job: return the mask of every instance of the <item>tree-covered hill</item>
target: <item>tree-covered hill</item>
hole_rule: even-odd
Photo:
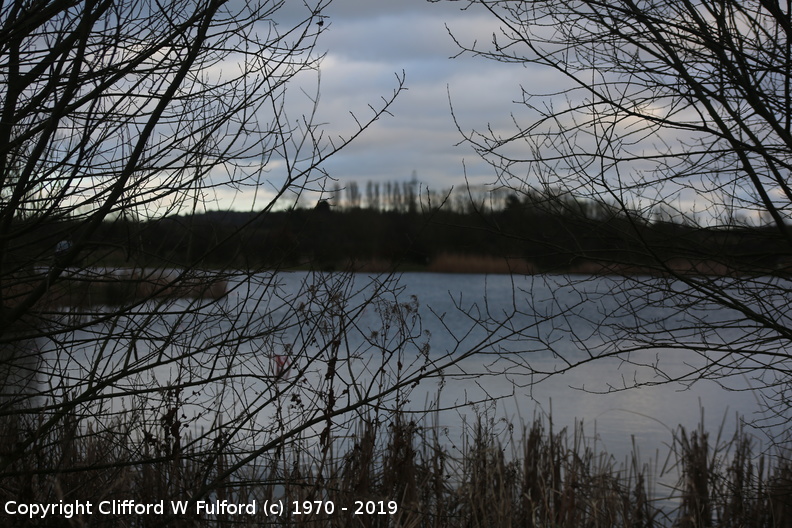
[[[326,200],[311,208],[296,208],[259,214],[251,212],[216,211],[186,216],[172,216],[140,222],[122,218],[103,223],[82,255],[88,265],[182,265],[197,261],[207,267],[348,269],[385,269],[398,264],[404,269],[426,269],[438,271],[504,271],[663,274],[670,270],[713,275],[777,272],[786,267],[791,258],[777,248],[782,247],[775,230],[745,224],[695,227],[690,223],[675,223],[622,211],[594,201],[527,193],[521,197],[509,194],[500,207],[459,206],[382,208],[330,205]],[[35,246],[15,248],[46,264],[58,242],[76,234],[68,222],[49,223],[40,222],[32,228],[50,233]],[[490,264],[469,269],[473,258],[485,258]],[[511,264],[505,267],[494,264],[506,260]]]

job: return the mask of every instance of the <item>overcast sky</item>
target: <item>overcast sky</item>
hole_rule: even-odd
[[[325,20],[317,51],[327,53],[321,65],[320,121],[326,123],[326,133],[343,136],[355,128],[350,111],[364,117],[369,114],[368,105],[376,106],[397,87],[396,75],[404,72],[406,89],[397,99],[390,116],[385,116],[348,148],[324,165],[329,174],[341,182],[357,181],[363,190],[367,181],[407,181],[415,171],[419,181],[436,191],[464,183],[464,172],[475,183],[493,181],[493,172],[468,146],[458,145],[461,139],[451,115],[449,93],[461,125],[466,128],[483,128],[489,123],[508,126],[513,100],[519,97],[521,83],[525,83],[528,70],[519,65],[506,65],[471,57],[450,58],[460,52],[449,35],[446,26],[459,36],[489,40],[496,27],[490,17],[472,10],[460,11],[466,2],[446,2],[432,3],[422,0],[335,0],[322,12]],[[298,90],[291,90],[292,101],[303,96]]]
[[[414,169],[420,180],[430,185],[447,186],[461,182],[463,157],[469,173],[478,178],[491,171],[482,168],[468,148],[454,146],[461,138],[453,123],[449,103],[449,92],[461,119],[470,127],[508,118],[510,102],[518,92],[522,67],[495,64],[482,59],[450,58],[459,51],[446,30],[446,24],[455,32],[470,33],[472,29],[486,37],[486,27],[491,21],[470,11],[460,12],[458,3],[430,3],[423,0],[394,1],[390,0],[334,0],[327,10],[330,26],[319,44],[326,47],[327,54],[322,67],[322,104],[330,129],[345,122],[350,109],[365,109],[365,103],[375,103],[394,89],[396,72],[404,71],[408,90],[400,95],[393,109],[393,116],[382,120],[351,149],[327,166],[333,176],[344,179],[409,179]]]
[[[485,49],[500,29],[493,16],[478,5],[470,6],[467,1],[385,0],[314,0],[310,2],[330,2],[322,12],[323,24],[315,53],[324,55],[319,74],[321,83],[318,122],[324,123],[325,135],[347,137],[357,130],[351,112],[364,121],[371,113],[369,105],[376,107],[398,86],[396,76],[404,73],[406,90],[399,95],[388,116],[384,116],[350,146],[321,165],[342,187],[355,180],[363,193],[367,182],[409,181],[414,173],[421,185],[435,191],[464,187],[466,180],[475,185],[495,182],[496,174],[466,143],[454,123],[451,106],[462,130],[491,130],[500,137],[511,137],[516,131],[515,121],[524,128],[532,124],[525,106],[513,102],[522,99],[522,88],[531,93],[557,94],[570,88],[569,80],[553,69],[514,63],[502,63],[468,55],[458,56],[460,50],[448,32],[467,45]],[[646,194],[621,197],[638,209],[652,208],[659,195],[676,209],[697,214],[702,211],[717,216],[720,210],[708,211],[712,204],[720,204],[721,195],[704,192],[711,187],[708,174],[702,174],[701,190],[693,179],[678,185],[669,179],[663,182],[666,187],[645,189]],[[284,180],[276,163],[266,166],[268,182],[238,190],[227,188],[219,191],[213,204],[238,209],[260,209],[270,190]],[[630,120],[618,121],[622,132],[632,126],[629,148],[636,152],[670,144],[685,145],[675,129],[662,132],[669,135],[646,134]],[[308,107],[303,89],[311,93],[316,82],[315,72],[289,85],[287,95],[290,119],[295,121]],[[288,28],[305,20],[312,11],[304,3],[288,0],[278,14],[278,24]],[[621,166],[616,185],[628,185],[666,163],[652,161]],[[592,190],[570,180],[580,168],[573,163],[567,168],[561,163],[555,175],[579,194],[598,192],[597,198],[609,199],[609,189]],[[515,142],[507,153],[525,159],[531,158],[525,143]],[[586,133],[574,137],[574,149],[596,148],[585,144]],[[564,99],[546,100],[557,109],[566,105]],[[517,175],[533,186],[535,174]],[[317,200],[314,194],[302,202],[308,207]],[[524,163],[515,170],[532,170]],[[695,144],[692,135],[687,144]]]

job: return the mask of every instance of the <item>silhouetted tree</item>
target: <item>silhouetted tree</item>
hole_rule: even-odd
[[[358,185],[356,181],[352,181],[347,184],[346,190],[347,192],[347,201],[346,206],[349,208],[359,208],[360,206],[361,197]]]
[[[301,283],[288,283],[276,270],[300,251],[302,229],[323,214],[321,209],[269,215],[305,193],[321,191],[328,185],[321,165],[349,141],[324,142],[322,127],[313,120],[319,97],[308,97],[300,107],[288,106],[284,95],[298,75],[301,89],[322,58],[316,44],[326,3],[191,1],[11,1],[0,5],[0,403],[2,501],[51,503],[75,501],[197,499],[213,492],[219,497],[233,484],[239,493],[267,493],[261,481],[274,482],[267,465],[295,443],[307,442],[311,453],[329,453],[334,433],[359,413],[387,413],[396,396],[453,359],[450,354],[428,360],[415,307],[399,299],[393,278],[382,277],[368,289],[350,286],[351,275],[308,274]],[[254,197],[253,214],[213,221],[207,210],[226,206],[216,196]],[[344,345],[361,313],[371,306],[383,329],[371,327],[355,350]],[[398,75],[393,94],[354,119],[362,131],[384,114],[403,85]],[[418,361],[400,359],[408,349]]]
[[[454,33],[457,44],[468,54],[529,69],[556,72],[549,89],[525,81],[519,103],[532,118],[501,135],[499,126],[460,133],[493,167],[499,184],[531,200],[532,188],[553,189],[553,204],[571,214],[606,219],[615,236],[631,244],[592,256],[584,245],[572,249],[568,259],[624,276],[610,286],[624,301],[617,310],[597,309],[597,346],[582,338],[577,342],[583,356],[557,351],[567,362],[562,371],[595,360],[613,357],[653,368],[657,376],[605,390],[670,381],[692,382],[706,378],[727,382],[735,376],[747,376],[760,388],[772,421],[791,421],[792,320],[788,308],[792,290],[786,277],[775,274],[777,269],[788,268],[792,254],[792,189],[789,178],[792,167],[792,10],[787,2],[719,0],[675,1],[482,1],[472,0],[501,25],[488,43]],[[685,373],[665,371],[664,354],[674,348],[699,356]],[[755,231],[751,237],[764,237],[763,250],[734,227],[759,220],[773,230]],[[564,222],[550,239],[534,238],[550,252],[560,251],[559,237],[574,227]],[[536,317],[555,317],[538,292],[528,292]],[[650,217],[688,228],[645,230]],[[677,307],[670,319],[654,320],[651,314],[659,305]],[[570,276],[566,283],[584,293],[589,287],[586,276]],[[597,210],[564,196],[586,196],[608,207]],[[639,276],[632,264],[642,262]],[[584,301],[596,306],[597,296]]]

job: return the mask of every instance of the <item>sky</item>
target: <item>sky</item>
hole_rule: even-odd
[[[357,129],[352,113],[362,120],[397,88],[397,76],[404,74],[406,89],[397,98],[390,111],[350,145],[321,166],[332,179],[326,187],[330,190],[336,180],[342,188],[354,180],[364,195],[367,182],[406,182],[415,177],[424,191],[444,192],[452,187],[464,190],[465,184],[482,185],[496,183],[496,172],[463,139],[461,131],[490,131],[504,138],[514,135],[518,125],[526,127],[532,123],[525,106],[514,102],[523,99],[523,90],[530,93],[558,93],[570,88],[568,79],[550,68],[518,63],[505,63],[461,53],[455,38],[471,47],[486,48],[500,28],[493,15],[480,6],[461,0],[309,0],[313,2],[329,2],[321,12],[323,23],[315,53],[324,55],[319,69],[320,95],[317,121],[323,123],[326,136],[348,136]],[[683,186],[661,190],[673,208],[694,213],[709,206],[709,198]],[[290,87],[287,95],[299,115],[300,99],[316,91],[315,72]],[[305,20],[306,3],[288,0],[278,15],[284,25]],[[233,196],[233,209],[260,209],[261,199],[268,195],[261,185],[256,192],[246,189],[246,196]],[[525,144],[518,142],[508,148],[523,159],[531,156],[522,150]],[[654,140],[676,142],[680,138],[649,136],[647,148],[656,148]],[[638,178],[652,167],[636,165],[632,175]],[[318,197],[309,195],[301,204],[311,206]],[[645,198],[636,198],[634,208],[643,209]],[[530,185],[535,185],[531,175],[519,175]],[[562,167],[556,177],[567,178]],[[574,182],[566,182],[580,195]],[[562,100],[553,106],[566,106]]]
[[[338,178],[369,179],[409,179],[415,170],[420,181],[443,187],[461,182],[463,158],[470,175],[476,179],[487,178],[491,171],[478,163],[477,156],[468,148],[457,146],[461,138],[452,118],[449,96],[464,126],[479,126],[509,118],[510,102],[519,92],[520,77],[526,72],[521,66],[498,64],[478,58],[450,58],[460,52],[445,26],[455,33],[470,36],[473,32],[485,38],[495,29],[489,17],[459,10],[460,3],[430,3],[423,0],[391,1],[335,0],[328,9],[330,27],[325,39],[319,42],[327,45],[327,54],[322,69],[322,98],[331,117],[328,123],[343,123],[349,110],[388,94],[395,85],[395,74],[404,71],[407,90],[400,95],[393,109],[393,116],[382,120],[348,152],[328,168]]]
[[[474,184],[494,181],[494,171],[468,146],[459,144],[462,138],[455,125],[451,110],[451,101],[462,128],[509,127],[515,99],[520,96],[520,86],[528,77],[526,68],[520,65],[507,65],[469,56],[453,58],[460,51],[448,32],[469,40],[489,40],[497,27],[490,16],[473,10],[461,10],[467,2],[430,2],[423,0],[333,0],[322,12],[324,23],[316,51],[325,53],[320,69],[319,121],[325,124],[325,132],[331,136],[346,135],[356,127],[350,112],[362,117],[369,115],[368,105],[376,106],[397,87],[397,75],[404,73],[406,90],[399,95],[391,109],[391,116],[385,116],[348,147],[324,164],[324,170],[342,186],[355,180],[363,191],[367,181],[408,181],[415,175],[422,185],[436,191],[464,184],[465,176]],[[295,102],[304,95],[292,85],[291,101]],[[315,78],[306,79],[306,91],[311,92]],[[237,198],[236,205],[244,208],[245,200]]]

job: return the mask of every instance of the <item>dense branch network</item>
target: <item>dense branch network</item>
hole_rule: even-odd
[[[657,351],[659,360],[645,363],[655,368],[657,381],[715,379],[727,384],[731,376],[749,376],[759,387],[772,388],[773,421],[789,419],[788,391],[790,320],[786,306],[791,292],[788,280],[775,272],[785,267],[792,245],[789,226],[792,204],[789,180],[792,146],[790,11],[785,3],[756,1],[612,1],[537,2],[505,1],[470,2],[471,7],[481,8],[501,25],[488,43],[468,43],[464,35],[451,33],[463,53],[526,67],[552,70],[555,89],[540,94],[527,82],[522,88],[522,121],[515,119],[514,131],[487,129],[459,132],[494,168],[498,184],[525,195],[537,188],[554,189],[557,196],[589,196],[620,210],[622,237],[633,239],[633,256],[625,260],[623,253],[595,255],[608,270],[625,275],[618,288],[624,302],[615,310],[603,305],[595,322],[606,345],[594,349],[581,338],[578,347],[586,353],[583,363],[569,357],[570,366],[615,356],[631,361],[639,351]],[[699,357],[685,374],[670,376],[663,369],[663,350],[685,349]],[[768,256],[756,244],[772,230],[778,267],[760,272],[750,264]],[[736,248],[725,241],[744,224],[764,227]],[[650,262],[653,276],[642,276],[628,265],[634,261]],[[568,286],[587,292],[588,279],[571,277]],[[669,257],[669,247],[688,244],[684,258]],[[676,315],[657,320],[660,304],[675,308]],[[663,224],[669,221],[690,229],[668,229],[663,237]],[[582,247],[569,258],[594,258]]]

